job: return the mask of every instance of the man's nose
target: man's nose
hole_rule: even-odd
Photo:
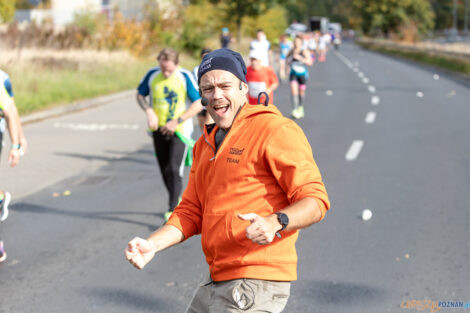
[[[216,88],[218,87],[214,88],[213,98],[216,99],[220,99],[222,97],[223,93],[222,89],[220,88]]]

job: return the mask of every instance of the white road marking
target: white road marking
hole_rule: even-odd
[[[121,129],[130,130],[135,130],[139,129],[139,124],[125,124],[127,123],[119,124],[94,123],[61,123],[57,122],[53,124],[55,128],[66,128],[79,131],[94,131],[117,130],[115,129],[123,130]]]
[[[455,96],[456,94],[455,90],[451,90],[450,93],[447,94],[448,99],[449,98]]]
[[[380,97],[378,96],[372,96],[371,99],[371,104],[374,105],[378,105],[380,102]]]
[[[345,159],[348,161],[352,161],[356,160],[363,146],[364,142],[365,141],[359,140],[354,140],[352,143],[345,156]]]
[[[417,97],[421,98],[425,95],[420,91],[419,91],[416,93]]]
[[[326,93],[326,95],[331,96],[333,95],[333,91],[331,90],[327,90]]]
[[[376,88],[374,86],[370,85],[368,88],[368,89],[370,93],[375,93],[376,92]]]
[[[366,77],[364,77],[362,80],[364,84],[367,84],[371,81]]]
[[[360,72],[357,74],[359,78],[363,78],[364,77],[364,73],[362,72]]]
[[[376,113],[374,112],[368,112],[366,116],[365,121],[368,124],[370,124],[374,123],[374,122],[376,118]]]
[[[439,75],[438,74],[434,74],[433,77],[436,81],[437,80],[439,79]]]
[[[359,69],[355,67],[354,69],[353,67],[353,71],[357,73],[359,70]]]

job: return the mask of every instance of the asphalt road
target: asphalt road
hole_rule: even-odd
[[[396,59],[365,51],[346,43],[339,52],[330,52],[326,63],[316,63],[311,70],[307,93],[306,117],[298,122],[308,137],[325,182],[332,206],[323,222],[301,231],[297,246],[299,255],[299,280],[293,284],[292,295],[284,312],[398,312],[411,311],[400,307],[404,300],[470,301],[469,231],[470,149],[470,84],[451,76]],[[128,241],[135,236],[145,236],[163,222],[162,213],[166,210],[167,196],[154,157],[150,139],[145,132],[145,121],[132,95],[97,108],[28,125],[24,128],[30,143],[30,151],[16,170],[8,169],[3,155],[1,166],[1,187],[12,191],[14,195],[10,218],[1,226],[9,258],[0,267],[0,312],[184,312],[196,286],[207,270],[198,237],[192,238],[181,245],[161,253],[141,272],[125,262],[123,251]],[[283,84],[275,94],[275,103],[285,115],[290,115],[289,85]],[[369,209],[374,213],[370,221],[363,221],[360,217],[363,209]],[[442,308],[441,312],[458,310]]]

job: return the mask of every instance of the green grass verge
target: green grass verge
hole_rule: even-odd
[[[451,56],[445,57],[447,56],[434,55],[424,52],[417,52],[407,51],[380,46],[380,45],[365,43],[357,42],[363,48],[387,54],[401,57],[415,61],[421,63],[438,67],[446,69],[455,72],[463,74],[470,77],[470,61],[466,61],[459,58],[455,58]]]
[[[58,69],[36,68],[32,67],[27,70],[16,68],[11,69],[9,73],[12,78],[13,87],[15,95],[15,99],[20,115],[72,102],[78,100],[86,99],[129,89],[136,88],[141,78],[151,66],[155,66],[155,62],[146,61],[142,61],[131,64],[97,64],[91,68],[74,70],[72,69]]]
[[[153,58],[144,60],[128,59],[121,62],[106,62],[98,61],[94,64],[89,62],[84,66],[74,64],[73,68],[65,66],[56,66],[50,67],[42,65],[33,64],[18,66],[6,66],[5,71],[11,76],[16,104],[21,115],[77,101],[131,89],[135,89],[144,75],[150,68],[158,65],[157,61]],[[184,56],[182,62],[182,66],[189,66],[198,62],[194,59]]]

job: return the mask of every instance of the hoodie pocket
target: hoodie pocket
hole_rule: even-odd
[[[224,212],[226,213],[205,214],[203,218],[202,233],[202,238],[203,249],[210,262],[214,260],[232,263],[236,263],[241,262],[242,258],[246,255],[250,248],[251,241],[246,236],[246,229],[249,225],[249,222],[240,220],[233,212]]]

